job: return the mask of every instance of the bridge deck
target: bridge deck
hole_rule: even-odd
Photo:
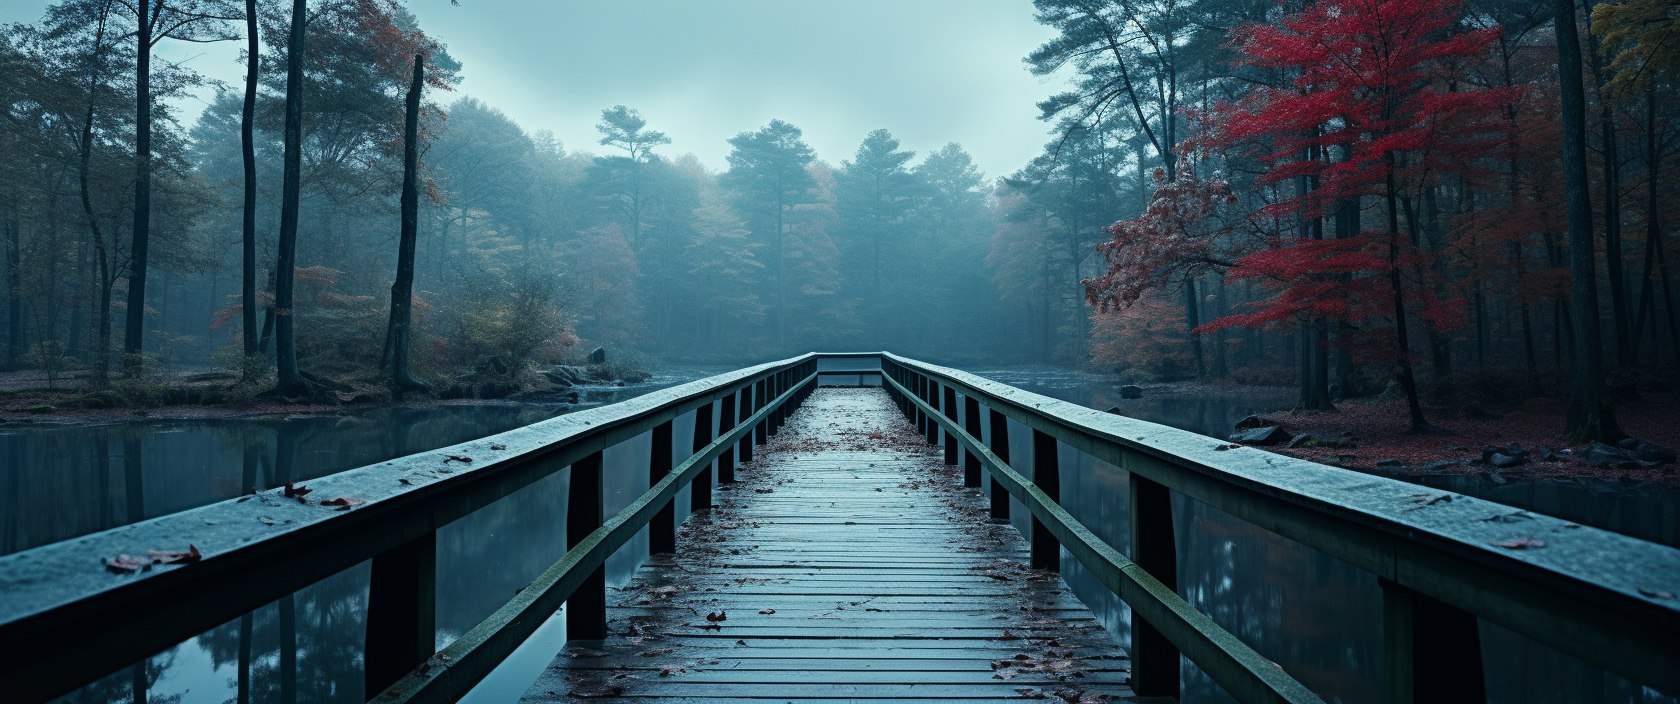
[[[1126,681],[1130,662],[1057,575],[1027,569],[1027,546],[1014,528],[989,523],[982,496],[961,486],[961,471],[946,466],[879,389],[824,389],[817,392],[750,464],[737,470],[738,483],[720,488],[719,508],[691,517],[681,528],[676,556],[653,558],[626,589],[609,594],[609,640],[569,644],[525,695],[526,703],[609,697],[617,701],[731,702],[748,699],[815,701],[912,700],[919,702],[1038,698],[1076,702],[1132,700]]]

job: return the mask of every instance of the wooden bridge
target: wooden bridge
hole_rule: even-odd
[[[315,480],[315,496],[359,498],[349,507],[297,502],[270,491],[0,558],[0,688],[8,701],[46,701],[360,562],[372,559],[364,664],[370,701],[450,702],[466,694],[564,604],[568,645],[525,696],[528,702],[602,698],[643,701],[964,701],[1035,698],[1069,701],[1174,700],[1186,658],[1241,702],[1319,702],[1313,692],[1178,596],[1171,494],[1175,491],[1372,573],[1383,587],[1384,688],[1389,702],[1485,702],[1478,618],[1663,692],[1680,694],[1680,551],[1543,516],[1523,516],[1526,543],[1512,548],[1509,507],[1293,459],[1063,403],[953,370],[884,353],[814,354],[740,370],[478,440]],[[437,528],[561,470],[569,472],[565,555],[487,619],[441,651],[434,653]],[[1059,457],[1076,451],[1125,470],[1129,479],[1130,556],[1103,542],[1059,505]],[[1130,653],[1121,650],[1059,578],[1062,560],[1074,560],[1133,609]],[[608,517],[603,492],[603,452],[625,442],[649,448],[646,493]],[[203,555],[196,561],[119,577],[99,568],[96,558],[191,542]],[[608,590],[604,563],[646,528],[650,556],[626,588]],[[1011,504],[1031,513],[1030,531],[1007,525]],[[678,523],[675,504],[681,492],[694,514]]]

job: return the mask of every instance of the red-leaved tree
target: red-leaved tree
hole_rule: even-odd
[[[1461,3],[1456,0],[1322,0],[1273,24],[1241,27],[1232,34],[1244,65],[1288,78],[1286,86],[1256,88],[1244,98],[1192,116],[1203,128],[1195,139],[1212,151],[1255,158],[1265,166],[1255,185],[1296,184],[1276,191],[1289,193],[1249,213],[1248,228],[1267,233],[1262,245],[1236,261],[1229,274],[1268,282],[1277,293],[1248,312],[1215,320],[1197,331],[1319,320],[1332,321],[1357,334],[1338,336],[1338,343],[1392,359],[1408,400],[1413,430],[1429,430],[1419,402],[1408,335],[1408,317],[1448,330],[1464,320],[1462,300],[1439,297],[1430,284],[1429,255],[1418,248],[1419,226],[1413,217],[1401,228],[1402,201],[1448,173],[1465,173],[1504,141],[1496,109],[1506,97],[1497,90],[1477,90],[1456,81],[1456,66],[1483,53],[1497,30],[1455,33]],[[1323,239],[1323,222],[1345,198],[1380,197],[1386,205],[1386,227],[1365,229],[1342,239]],[[1124,304],[1124,298],[1108,295],[1123,285],[1093,291],[1098,301]],[[1110,255],[1110,276],[1130,276],[1122,266]],[[1130,222],[1115,226],[1117,247]],[[1154,226],[1145,232],[1164,235],[1173,229]]]

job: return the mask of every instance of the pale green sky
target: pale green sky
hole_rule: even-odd
[[[445,0],[406,0],[426,32],[442,40],[465,67],[459,91],[500,108],[529,130],[550,129],[571,149],[597,150],[593,127],[602,109],[621,103],[642,111],[652,128],[666,131],[675,143],[662,150],[671,156],[691,152],[712,168],[725,167],[726,138],[779,117],[801,127],[821,158],[835,165],[851,156],[867,131],[884,126],[922,155],[950,141],[962,142],[990,178],[1010,173],[1034,156],[1048,138],[1034,104],[1063,86],[1028,74],[1021,57],[1053,33],[1032,21],[1031,0],[715,0],[710,2],[665,0],[462,0],[458,7]],[[160,57],[183,61],[205,74],[237,85],[242,79],[235,42],[216,45],[176,45],[159,48]],[[41,16],[46,0],[0,0],[0,22],[33,21]]]

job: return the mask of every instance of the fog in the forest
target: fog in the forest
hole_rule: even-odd
[[[286,389],[370,379],[402,359],[397,378],[438,386],[474,370],[513,374],[607,348],[629,364],[740,363],[813,350],[885,349],[945,362],[1087,365],[1139,382],[1203,377],[1300,385],[1307,406],[1389,384],[1442,388],[1467,367],[1531,389],[1563,383],[1574,345],[1559,159],[1551,13],[1507,1],[1401,3],[1428,27],[1400,40],[1439,53],[1390,70],[1412,77],[1392,119],[1311,103],[1341,79],[1272,50],[1360,14],[1291,24],[1272,0],[1089,4],[1059,2],[617,3],[337,0],[308,3],[308,22],[293,23],[291,3],[188,0],[161,4],[141,54],[134,5],[109,0],[5,4],[5,179],[0,205],[6,241],[5,363],[105,383],[114,371],[236,369],[244,379],[276,372]],[[1603,220],[1597,301],[1610,368],[1673,356],[1675,337],[1662,220],[1674,184],[1663,176],[1670,83],[1631,76],[1611,51],[1631,47],[1580,17],[1590,62],[1591,205]],[[1317,137],[1282,124],[1282,96],[1294,92]],[[286,167],[288,105],[296,110],[296,167]],[[413,191],[411,249],[404,246],[404,184]],[[1405,148],[1371,153],[1380,135],[1409,139]],[[135,104],[138,78],[148,80],[149,108]],[[413,134],[404,126],[409,95],[418,100]],[[425,56],[421,88],[412,87],[415,55]],[[1386,158],[1396,179],[1385,186],[1375,175]],[[247,176],[242,128],[253,133]],[[294,30],[305,49],[291,62]]]

